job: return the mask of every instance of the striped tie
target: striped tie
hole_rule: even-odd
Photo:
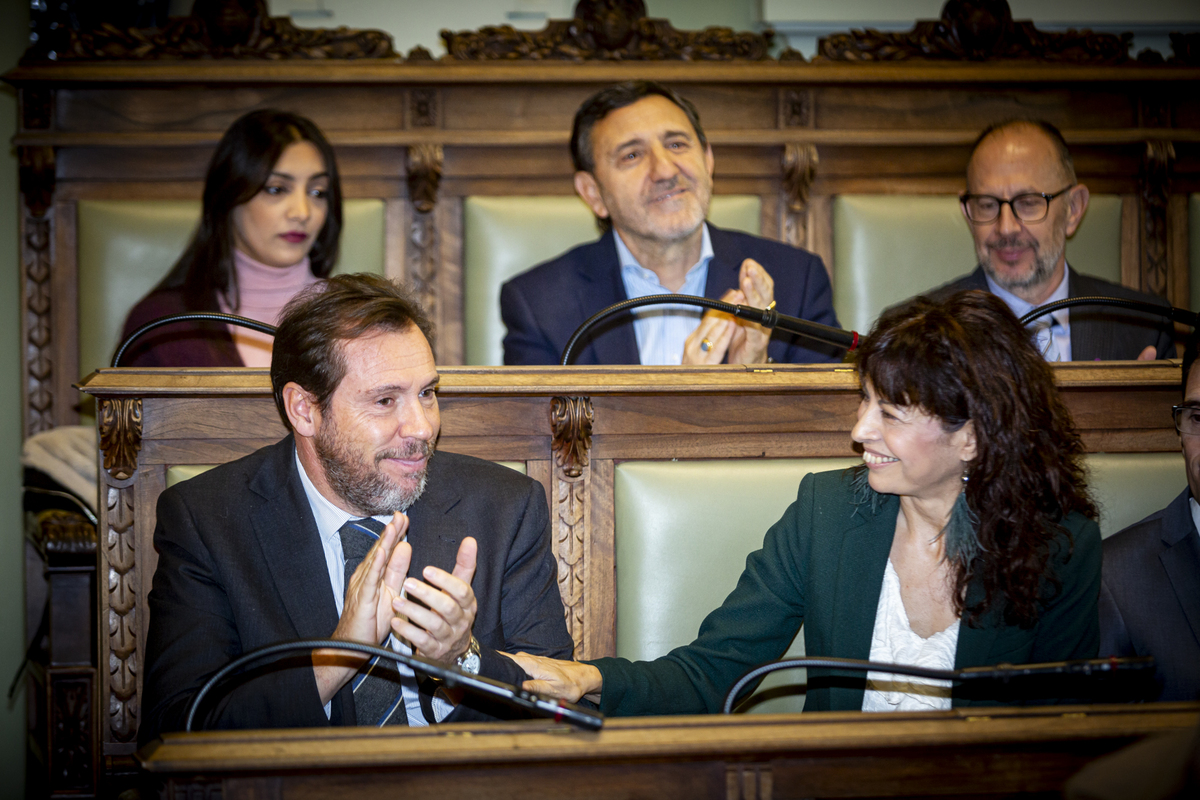
[[[352,686],[354,694],[356,718],[359,725],[407,725],[408,721],[400,679],[395,662],[388,660],[381,663],[378,656],[368,662],[353,679]],[[339,530],[345,561],[344,572],[346,589],[349,590],[351,577],[383,532],[385,525],[370,517],[346,522]]]

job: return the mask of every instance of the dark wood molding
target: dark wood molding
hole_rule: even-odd
[[[1173,33],[1169,34],[1173,54],[1168,63],[1184,66],[1200,66],[1200,31],[1190,33]]]
[[[101,558],[102,572],[101,581],[106,590],[107,597],[102,609],[101,630],[107,632],[107,637],[101,648],[101,663],[108,676],[103,684],[107,689],[107,696],[100,699],[107,714],[108,730],[102,740],[129,744],[136,740],[139,716],[138,677],[139,606],[135,520],[135,492],[131,482],[117,482],[106,471],[101,477],[105,506],[102,510],[102,526],[105,530]]]
[[[63,674],[51,669],[48,679],[50,736],[49,767],[48,772],[51,796],[57,797],[90,795],[95,789],[96,771],[94,724],[94,677],[89,674],[78,674],[73,670]]]
[[[648,18],[643,0],[578,0],[572,20],[551,20],[542,31],[517,30],[507,25],[484,27],[476,31],[441,31],[449,60],[466,61],[520,60],[615,61],[643,60],[658,61],[692,61],[767,60],[774,32],[736,32],[729,28],[713,27],[698,31],[678,31],[665,19]]]
[[[27,436],[55,427],[54,410],[55,397],[54,380],[54,332],[52,316],[53,302],[52,282],[53,270],[51,245],[54,233],[53,214],[44,210],[41,215],[36,215],[26,206],[21,219],[23,277],[22,296],[22,346],[24,358],[24,431]]]
[[[584,468],[588,466],[594,419],[594,411],[590,397],[554,397],[551,402],[550,417],[553,439],[552,447],[557,465],[569,479],[581,477]]]
[[[1112,65],[1132,62],[1129,52],[1133,33],[1112,34],[1074,29],[1059,33],[1039,30],[1030,20],[1014,20],[1007,0],[950,0],[944,5],[940,20],[919,20],[909,32],[882,32],[874,29],[856,30],[820,38],[815,61],[891,61],[913,59],[976,61],[1011,59],[1046,61],[1071,64]]]
[[[1140,290],[1168,299],[1169,284],[1168,231],[1168,206],[1175,160],[1175,147],[1170,141],[1155,140],[1146,142],[1140,178],[1141,232],[1141,253]]]
[[[437,194],[444,166],[444,151],[441,144],[417,144],[407,148],[406,160],[407,164],[407,183],[411,201],[416,211],[422,214],[427,214],[433,211],[437,201]]]
[[[204,59],[303,59],[307,60],[380,59],[397,58],[390,35],[379,30],[297,28],[288,17],[269,17],[266,0],[196,0],[190,16],[175,19],[162,28],[119,28],[107,23],[93,30],[74,30],[63,25],[52,35],[45,36],[24,55],[23,63],[46,61],[162,60]]]
[[[142,436],[142,404],[139,398],[103,400],[99,407],[100,448],[103,453],[103,467],[114,480],[123,481],[130,479],[136,471]]]

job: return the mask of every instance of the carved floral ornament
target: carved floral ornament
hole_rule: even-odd
[[[550,415],[553,435],[552,447],[557,465],[567,478],[578,478],[582,476],[584,467],[588,467],[594,417],[594,412],[590,397],[554,397],[551,404]]]

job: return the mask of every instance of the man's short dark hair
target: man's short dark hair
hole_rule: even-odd
[[[286,427],[292,429],[284,406],[282,390],[291,381],[313,395],[319,409],[326,413],[333,394],[345,375],[346,365],[341,342],[382,331],[401,332],[415,325],[433,348],[433,326],[424,311],[408,292],[387,279],[372,274],[349,274],[335,276],[316,284],[294,297],[284,308],[275,334],[270,374],[276,406]]]
[[[986,127],[975,140],[971,148],[968,164],[973,160],[975,154],[984,141],[994,134],[1014,128],[1025,127],[1032,127],[1038,129],[1050,139],[1056,150],[1061,167],[1072,185],[1076,183],[1077,179],[1073,161],[1066,142],[1060,130],[1051,123],[1042,119],[1015,117],[996,122]]]
[[[595,124],[613,111],[630,105],[644,98],[655,95],[664,97],[683,110],[694,130],[701,148],[707,147],[707,139],[701,126],[698,113],[694,105],[671,89],[654,81],[628,81],[608,87],[592,95],[579,108],[574,119],[570,147],[575,171],[594,172],[595,158],[591,134]]]

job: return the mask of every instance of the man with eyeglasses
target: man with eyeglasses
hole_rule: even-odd
[[[1108,296],[1166,304],[1164,300],[1077,272],[1065,260],[1065,240],[1075,232],[1083,218],[1089,201],[1089,188],[1077,181],[1073,163],[1062,135],[1054,126],[1043,121],[1011,120],[987,127],[976,140],[967,168],[967,190],[959,199],[974,240],[979,265],[974,272],[927,293],[937,299],[965,289],[985,290],[1000,296],[1018,316],[1052,301],[1083,296]],[[1029,324],[1037,331],[1039,347],[1048,361],[1147,359],[1175,357],[1175,349],[1170,328],[1160,317],[1104,307],[1079,306],[1058,311]]]
[[[1185,347],[1183,403],[1172,409],[1185,463],[1188,487],[1164,509],[1104,540],[1102,580],[1099,608],[1101,631],[1100,656],[1153,656],[1156,661],[1156,679],[1161,689],[1159,700],[1191,701],[1200,699],[1200,505],[1200,492],[1200,370],[1191,369],[1197,357],[1195,338]]]

